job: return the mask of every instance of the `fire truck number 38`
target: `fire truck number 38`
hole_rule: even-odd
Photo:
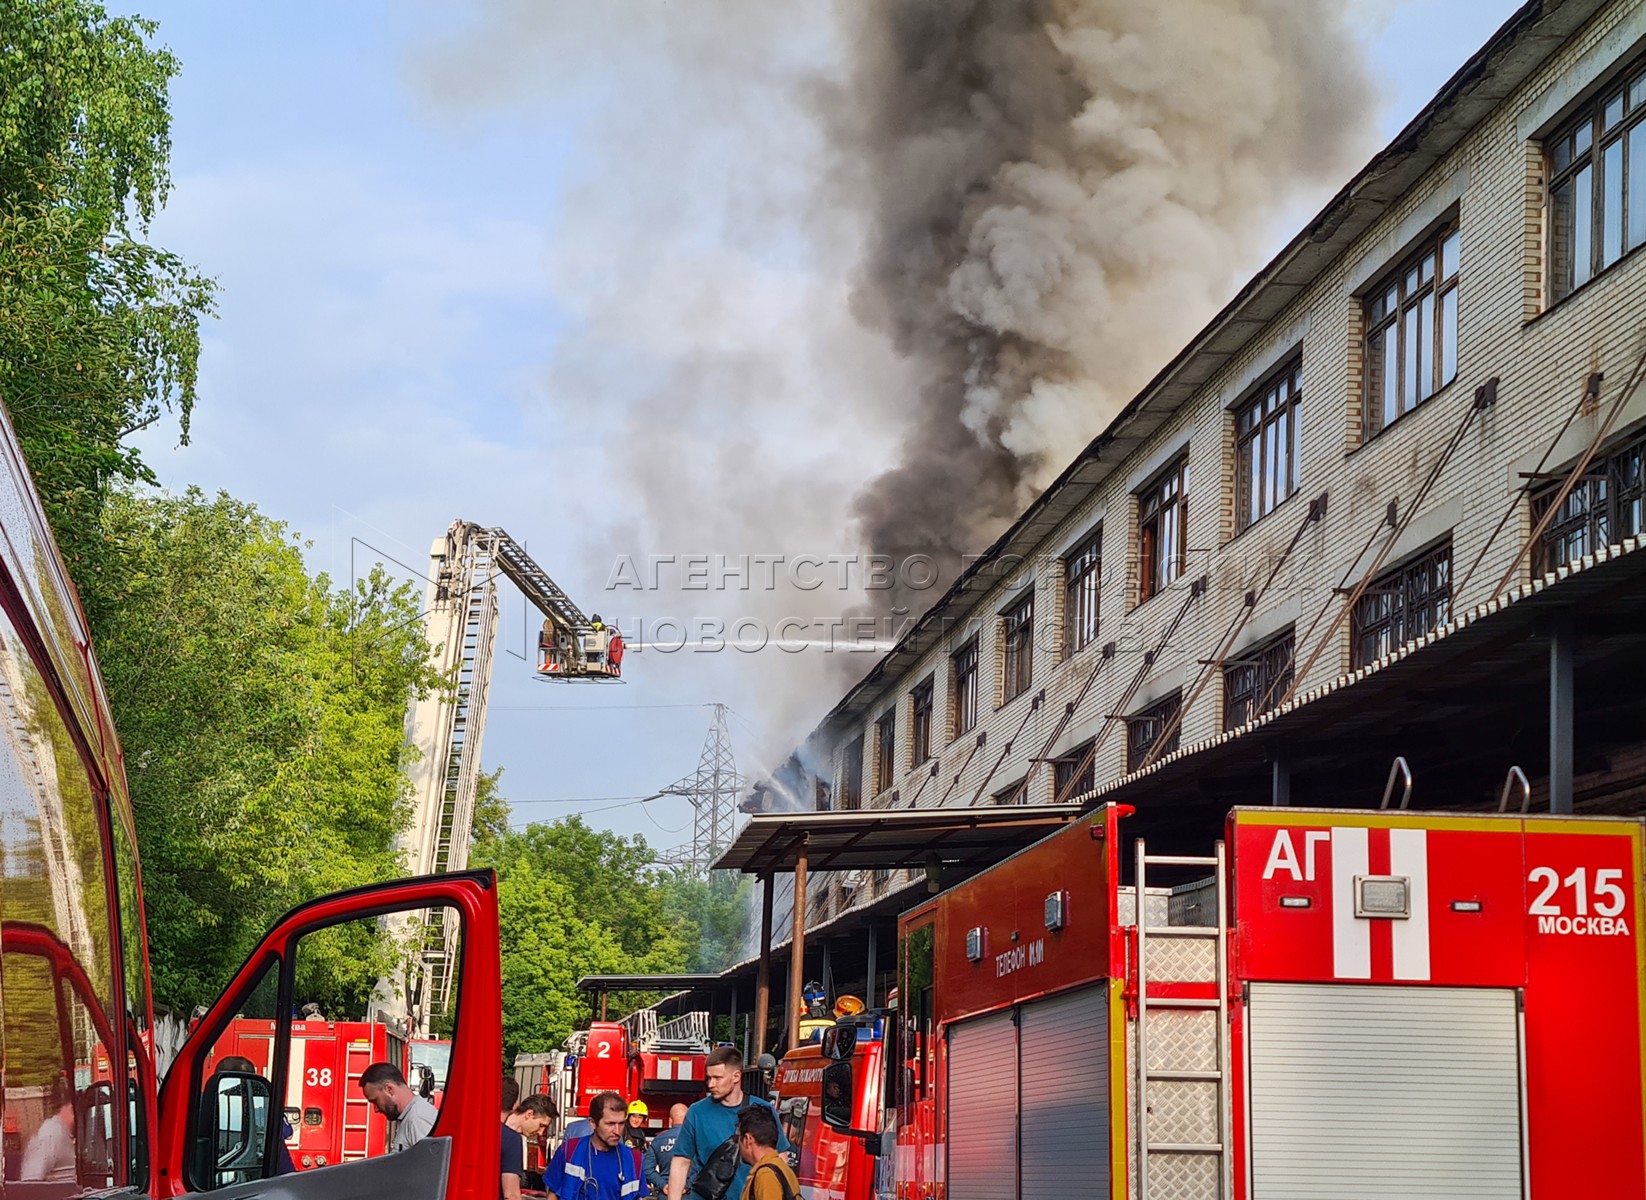
[[[329,1087],[332,1082],[332,1071],[328,1068],[311,1068],[306,1071],[306,1084],[311,1087]]]
[[[1563,879],[1553,867],[1542,866],[1531,869],[1528,876],[1528,884],[1540,889],[1528,908],[1529,915],[1538,917],[1539,933],[1629,934],[1627,920],[1621,918],[1627,903],[1626,893],[1619,884],[1625,873],[1619,869],[1598,869],[1593,874],[1592,889],[1587,868],[1578,867]],[[1574,916],[1566,912],[1567,892]]]

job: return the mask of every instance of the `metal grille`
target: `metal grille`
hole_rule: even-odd
[[[1618,544],[1643,532],[1646,501],[1646,481],[1642,458],[1646,458],[1646,437],[1637,439],[1593,465],[1588,472],[1577,482],[1538,542],[1533,570],[1540,575],[1596,552],[1601,547]],[[1532,495],[1531,512],[1534,525],[1550,509],[1561,484],[1556,480]]]
[[[1294,668],[1295,642],[1293,629],[1287,629],[1284,633],[1259,646],[1226,666],[1224,674],[1225,693],[1224,726],[1226,730],[1235,729],[1274,707],[1290,692]]]
[[[1171,736],[1155,757],[1171,753],[1178,748],[1182,722],[1177,720],[1181,704],[1181,693],[1172,695],[1127,720],[1127,749],[1128,771],[1136,770],[1147,760],[1166,728],[1171,727]]]
[[[1401,645],[1429,633],[1449,619],[1452,579],[1452,547],[1449,541],[1417,559],[1391,571],[1374,581],[1357,602],[1353,619],[1353,662],[1356,669],[1383,657]]]

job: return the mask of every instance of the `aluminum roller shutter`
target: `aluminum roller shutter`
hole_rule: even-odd
[[[1066,1200],[1070,1197],[1107,1197],[1110,1183],[1108,1009],[1106,985],[1100,985],[1021,1007],[1019,1035],[1021,1107],[1021,1200]]]
[[[1254,1200],[1387,1200],[1391,1197],[1461,1200],[1520,1200],[1522,1193],[1518,1019],[1515,994],[1510,990],[1253,983],[1250,990],[1250,1121]]]
[[[947,1193],[949,1200],[1017,1200],[1017,1032],[1010,1011],[952,1026],[949,1033],[948,1080]]]

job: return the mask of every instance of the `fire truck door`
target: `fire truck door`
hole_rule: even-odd
[[[1350,1200],[1422,1195],[1479,1200],[1520,1200],[1522,1193],[1521,1087],[1517,1001],[1512,990],[1324,984],[1251,984],[1248,1011],[1250,1068],[1249,1129],[1253,1200],[1316,1200],[1325,1195]]]
[[[1021,1200],[1062,1200],[1067,1196],[1108,1197],[1110,1190],[1108,1007],[1106,989],[1102,984],[1022,1006],[1019,1033],[1020,1077]]]
[[[342,1200],[350,1196],[393,1196],[400,1200],[493,1200],[498,1187],[501,1032],[501,990],[495,877],[489,871],[442,874],[363,887],[307,903],[284,916],[259,944],[226,991],[200,1021],[174,1061],[160,1098],[160,1128],[156,1146],[156,1200],[199,1191],[214,1191],[214,1200],[279,1194],[289,1200]],[[453,977],[462,980],[448,1084],[466,1103],[444,1106],[430,1134],[403,1152],[298,1171],[271,1182],[280,1165],[276,1151],[283,1124],[256,1106],[258,1088],[273,1098],[275,1115],[284,1096],[275,1087],[287,1079],[295,1060],[292,1015],[299,985],[298,960],[342,930],[434,922],[445,908],[459,916]],[[230,1072],[217,1075],[209,1064],[214,1046],[227,1034],[236,1015],[255,1000],[275,1023],[275,1060],[261,1080]],[[305,1055],[303,1078],[319,1066]]]
[[[1017,1031],[1012,1012],[1007,1011],[949,1027],[947,1141],[947,1200],[1016,1200],[1018,1167],[1017,1122],[1018,1064]]]

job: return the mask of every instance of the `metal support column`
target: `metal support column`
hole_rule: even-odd
[[[773,875],[769,873],[762,877],[762,895],[761,924],[753,1026],[753,1058],[757,1059],[765,1050],[766,1031],[769,1015],[771,950],[774,882]]]
[[[1289,766],[1283,759],[1275,758],[1272,762],[1272,805],[1277,806],[1289,806],[1291,802],[1291,780]]]
[[[734,981],[730,996],[728,1035],[727,1040],[734,1046],[738,1045],[737,1030],[738,1004],[738,992],[736,983]],[[711,1017],[711,1042],[715,1040],[713,1036],[712,1019]]]
[[[1561,610],[1554,614],[1549,624],[1550,724],[1550,763],[1549,778],[1550,812],[1560,814],[1573,813],[1574,661],[1574,632],[1569,611]]]
[[[866,992],[864,998],[866,1007],[871,1009],[876,1007],[876,984],[878,928],[871,920],[868,927],[867,970]]]
[[[804,984],[806,885],[808,859],[807,840],[802,840],[795,861],[792,936],[790,951],[790,979],[787,1003],[787,1036],[786,1049],[792,1049],[799,1045],[799,1024],[804,1005],[802,995]]]

